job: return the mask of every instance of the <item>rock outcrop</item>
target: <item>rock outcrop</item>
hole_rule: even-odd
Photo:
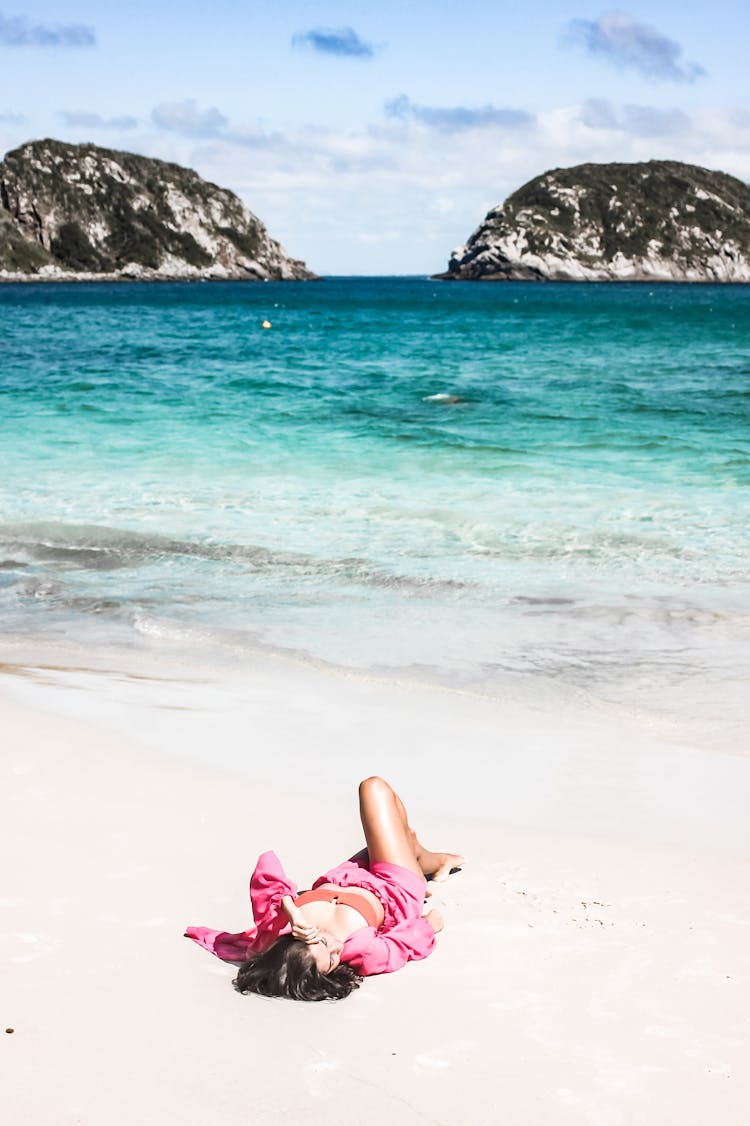
[[[465,245],[453,251],[444,279],[493,281],[516,280],[605,281],[750,282],[750,186],[727,174],[673,161],[652,161],[645,163],[583,164],[572,168],[551,170],[527,183],[490,212]]]
[[[32,141],[7,154],[0,166],[0,280],[181,279],[226,279],[289,280],[314,278],[303,262],[290,258],[279,243],[270,238],[263,224],[233,193],[203,180],[191,169],[134,154],[104,149],[91,144],[71,145],[52,140]]]

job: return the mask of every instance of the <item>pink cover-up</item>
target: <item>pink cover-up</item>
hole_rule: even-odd
[[[363,927],[347,939],[340,958],[365,976],[395,971],[409,961],[425,958],[435,946],[435,934],[429,921],[421,915],[424,899],[424,882],[414,873],[397,865],[385,863],[366,864],[360,857],[345,861],[322,875],[313,883],[313,889],[324,883],[367,888],[379,898],[384,908],[384,922],[379,928]],[[286,895],[297,896],[298,888],[286,875],[277,856],[271,850],[260,856],[250,881],[250,896],[255,926],[234,934],[203,927],[189,927],[184,934],[215,955],[228,962],[242,962],[265,949],[281,936],[290,932],[291,927],[281,906],[281,899]]]

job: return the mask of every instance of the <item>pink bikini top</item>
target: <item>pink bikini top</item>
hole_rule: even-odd
[[[356,887],[342,888],[343,887],[327,888],[321,887],[314,890],[304,892],[298,895],[294,901],[297,906],[315,902],[336,902],[354,908],[365,920],[367,925],[377,929],[382,924],[382,919],[365,891]]]

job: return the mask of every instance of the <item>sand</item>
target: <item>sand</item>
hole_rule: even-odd
[[[240,678],[171,661],[57,650],[31,658],[21,644],[5,644],[0,689],[4,857],[0,912],[3,953],[0,986],[3,1066],[3,1120],[16,1126],[194,1126],[284,1123],[611,1124],[747,1125],[749,1115],[750,911],[750,761],[733,752],[708,754],[623,715],[570,713],[562,717],[516,705],[271,662],[247,669]],[[238,996],[231,988],[232,971],[180,936],[187,923],[238,929],[248,923],[247,876],[259,851],[273,846],[301,884],[359,844],[354,792],[357,777],[374,771],[392,777],[427,844],[465,851],[468,865],[434,892],[447,923],[434,955],[393,975],[371,978],[344,1003],[311,1005]]]

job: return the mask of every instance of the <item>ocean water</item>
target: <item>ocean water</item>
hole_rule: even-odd
[[[242,663],[257,649],[286,650],[312,660],[447,683],[491,694],[520,693],[539,702],[569,695],[715,726],[738,715],[750,666],[750,287],[438,283],[421,278],[253,284],[0,285],[0,633],[166,650]]]

